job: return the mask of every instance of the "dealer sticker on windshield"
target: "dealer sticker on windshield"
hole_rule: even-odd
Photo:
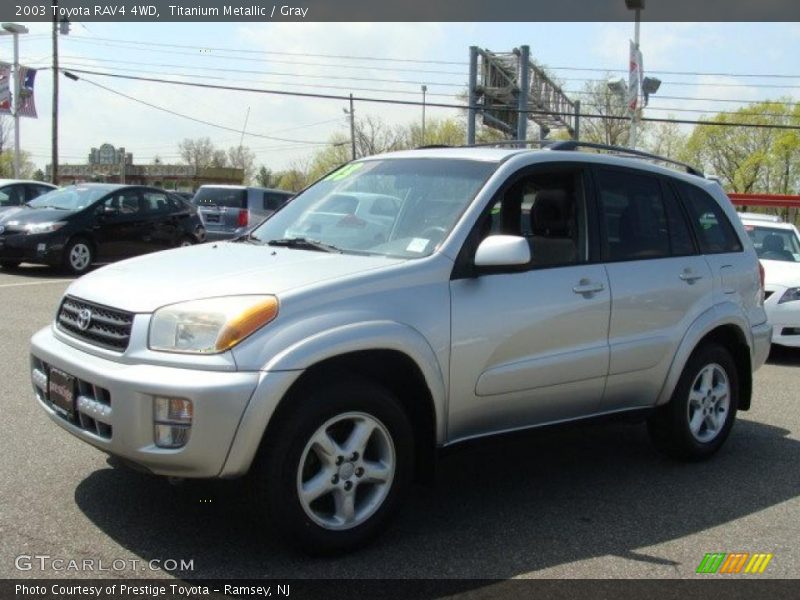
[[[406,248],[407,252],[423,253],[427,247],[430,240],[423,238],[413,238]]]

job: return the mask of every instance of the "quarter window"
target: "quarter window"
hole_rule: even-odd
[[[706,254],[737,252],[743,249],[742,245],[735,231],[721,208],[715,199],[702,190],[692,185],[683,184],[681,187],[693,227],[696,233],[701,250]]]

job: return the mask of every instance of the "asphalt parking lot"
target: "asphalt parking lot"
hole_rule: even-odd
[[[5,315],[0,323],[0,376],[2,411],[0,486],[0,577],[172,576],[165,572],[142,571],[142,565],[101,573],[15,568],[19,555],[46,555],[63,559],[115,561],[193,560],[194,571],[175,573],[180,577],[359,578],[645,578],[694,577],[698,564],[708,552],[763,552],[775,555],[762,577],[793,578],[800,575],[800,352],[776,351],[756,376],[753,409],[741,415],[724,450],[709,462],[684,465],[661,458],[649,445],[643,425],[623,423],[597,424],[471,445],[449,454],[443,461],[435,487],[417,487],[394,526],[373,545],[357,553],[334,559],[310,559],[285,548],[262,523],[261,509],[240,481],[169,486],[164,480],[108,465],[105,456],[54,426],[34,402],[28,374],[28,339],[51,320],[59,299],[70,280],[49,269],[31,267],[15,272],[0,271],[0,305]]]

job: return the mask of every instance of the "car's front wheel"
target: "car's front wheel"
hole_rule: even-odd
[[[326,554],[350,550],[367,542],[383,528],[394,512],[411,478],[413,467],[413,432],[406,414],[398,401],[387,389],[366,381],[354,381],[346,384],[334,384],[304,391],[290,397],[291,407],[268,432],[257,474],[259,488],[273,522],[290,543],[311,554]]]
[[[94,260],[94,250],[91,243],[86,239],[78,237],[73,239],[65,246],[63,256],[63,265],[66,270],[75,275],[81,275],[89,270]]]
[[[689,359],[668,404],[658,408],[648,422],[651,438],[658,449],[673,457],[686,460],[701,460],[714,454],[726,440],[734,423],[739,399],[739,380],[735,363],[728,349],[716,344],[708,344],[698,348]]]

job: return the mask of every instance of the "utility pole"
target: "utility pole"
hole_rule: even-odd
[[[477,46],[470,46],[468,102],[467,135],[466,145],[471,145],[475,143],[476,135],[476,113],[477,93],[476,86],[477,74],[478,52]]]
[[[51,183],[58,186],[58,113],[59,91],[59,74],[58,43],[59,25],[57,17],[57,10],[54,10],[53,17],[52,42],[52,50],[53,54],[52,63],[53,84],[52,93],[52,115],[51,148]],[[58,0],[53,0],[52,5],[58,7]]]
[[[426,112],[426,98],[427,86],[422,84],[421,88],[422,94],[422,117],[421,140],[421,145],[424,146],[425,144]]]
[[[351,144],[352,160],[356,159],[355,127],[354,116],[354,108],[353,95],[354,94],[350,93],[349,98],[349,111],[344,111],[349,114],[350,120]]]
[[[641,72],[642,66],[639,59],[640,21],[641,11],[645,6],[645,0],[625,0],[626,7],[630,10],[635,10],[634,56],[631,57],[631,61],[636,60],[636,71],[635,76],[641,78]],[[634,81],[629,78],[629,100],[630,118],[629,147],[633,149],[636,147],[638,98],[639,88],[639,81],[636,82],[636,97],[631,97]],[[634,63],[631,62],[631,68]]]

